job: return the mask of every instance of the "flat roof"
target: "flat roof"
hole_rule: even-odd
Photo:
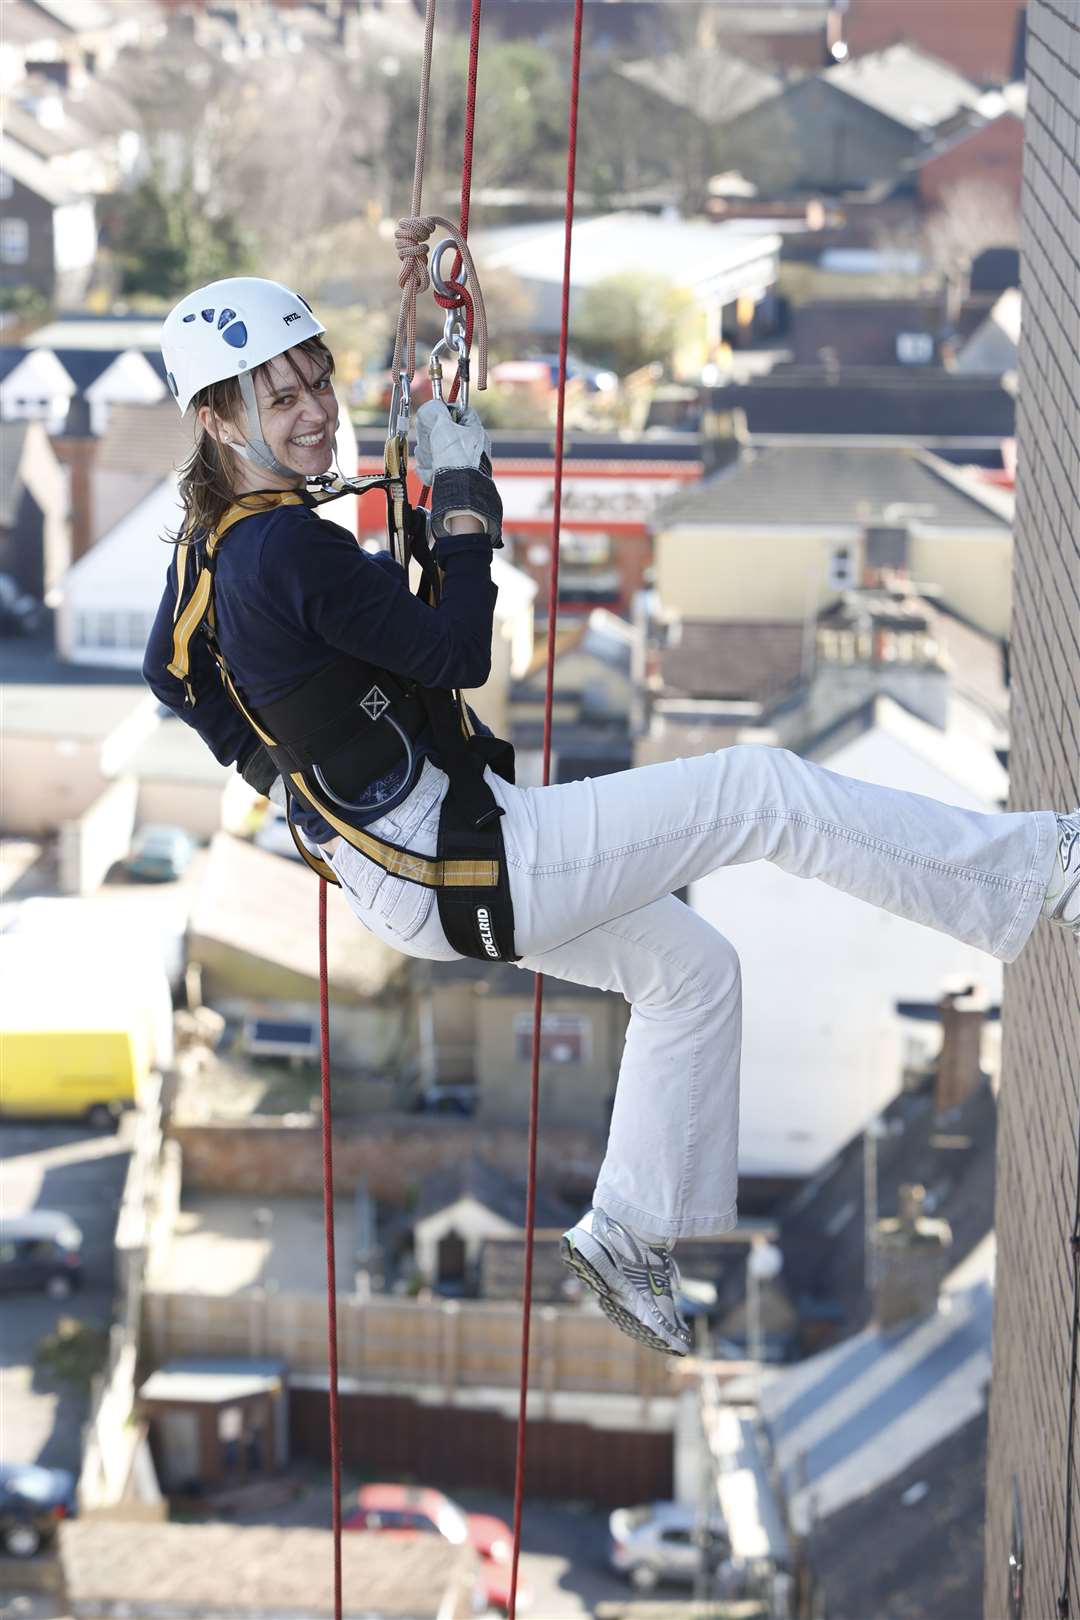
[[[170,1362],[150,1375],[137,1392],[141,1400],[193,1404],[220,1404],[278,1390],[282,1387],[287,1371],[286,1362],[277,1360],[242,1360],[199,1358],[185,1358]]]
[[[5,684],[0,694],[0,721],[5,739],[9,742],[18,737],[40,737],[102,742],[144,705],[154,706],[155,701],[141,682],[137,685],[95,686],[26,684],[18,685]]]
[[[248,1615],[266,1620],[319,1620],[333,1613],[333,1555],[331,1530],[209,1524],[103,1522],[97,1519],[75,1519],[62,1524],[59,1545],[67,1599],[74,1612],[104,1617],[167,1613],[174,1620],[233,1620]],[[468,1546],[454,1546],[436,1535],[403,1540],[370,1532],[350,1532],[342,1537],[342,1582],[345,1620],[436,1620],[440,1614],[466,1612],[467,1598],[459,1606],[446,1602],[451,1585],[459,1580],[467,1592],[477,1566],[477,1554]]]

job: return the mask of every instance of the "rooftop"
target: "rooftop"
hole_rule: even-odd
[[[246,1614],[264,1620],[318,1620],[333,1613],[333,1560],[331,1531],[267,1526],[240,1527],[227,1524],[116,1523],[77,1518],[61,1526],[60,1553],[68,1601],[75,1616],[116,1617],[167,1615],[173,1620],[238,1620]],[[465,1612],[446,1598],[456,1581],[472,1582],[476,1555],[467,1545],[458,1547],[435,1535],[403,1540],[365,1532],[351,1532],[343,1537],[342,1567],[345,1620],[435,1620],[440,1614]]]
[[[315,881],[304,863],[284,859],[224,833],[217,834],[210,845],[210,856],[192,916],[189,939],[192,959],[200,958],[200,947],[222,947],[315,983],[317,967],[309,929],[297,929],[296,917],[314,916]],[[331,994],[357,1003],[385,994],[402,972],[406,960],[355,920],[341,891],[331,887],[328,898],[328,951]]]
[[[518,1227],[524,1228],[526,1209],[526,1182],[498,1169],[473,1155],[463,1162],[435,1172],[427,1177],[422,1184],[417,1202],[409,1217],[410,1226],[466,1198],[472,1199],[494,1214]],[[536,1202],[535,1224],[539,1228],[562,1227],[575,1218],[577,1211],[571,1211],[538,1187]]]
[[[780,75],[728,53],[711,63],[707,84],[702,81],[700,53],[687,54],[674,53],[658,58],[648,57],[621,65],[617,70],[621,77],[667,102],[687,109],[710,124],[726,124],[784,87]]]
[[[819,442],[750,447],[741,459],[719,473],[688,487],[653,512],[650,527],[663,533],[682,526],[728,528],[763,525],[803,530],[830,524],[857,525],[895,521],[899,517],[925,528],[1007,531],[1008,525],[992,506],[992,495],[934,456],[920,450]]]
[[[160,351],[162,317],[138,314],[116,315],[91,315],[81,311],[61,315],[27,335],[23,341],[26,348],[71,349],[101,349],[118,352],[128,349]]]
[[[772,1438],[775,1461],[786,1490],[793,1526],[800,1531],[888,1482],[928,1451],[932,1443],[954,1433],[983,1412],[989,1379],[993,1292],[994,1248],[992,1233],[966,1262],[946,1279],[941,1307],[910,1325],[884,1332],[876,1325],[790,1368],[767,1375],[761,1391],[761,1411]]]
[[[676,622],[661,656],[662,694],[745,700],[769,706],[801,682],[806,661],[806,633],[802,624],[734,621],[696,621],[687,619]]]
[[[21,143],[0,136],[0,167],[16,181],[53,206],[59,206],[79,200],[76,194],[66,182],[59,177],[46,161]]]
[[[824,71],[821,77],[830,85],[916,133],[932,130],[961,111],[975,107],[983,93],[979,86],[944,61],[903,42],[869,54],[853,57]]]
[[[141,681],[127,685],[56,684],[42,685],[13,683],[5,666],[5,683],[2,699],[2,722],[5,737],[44,737],[102,743],[119,727],[145,705],[153,707],[154,701]]]
[[[573,279],[575,286],[586,287],[633,267],[690,287],[753,264],[779,252],[781,239],[770,226],[754,221],[733,221],[717,225],[698,221],[670,220],[644,213],[622,212],[589,218],[575,228]],[[565,227],[560,219],[479,232],[475,248],[476,260],[487,268],[509,270],[529,281],[562,283]]]

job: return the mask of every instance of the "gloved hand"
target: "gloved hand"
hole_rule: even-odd
[[[237,760],[237,769],[247,784],[262,796],[269,796],[273,785],[279,776],[278,768],[264,745],[257,741],[253,747]]]
[[[447,522],[455,516],[470,516],[486,534],[493,546],[501,546],[502,504],[491,476],[491,442],[475,409],[464,410],[458,423],[443,402],[432,399],[417,412],[416,472],[432,488],[431,531],[436,541],[448,533]]]

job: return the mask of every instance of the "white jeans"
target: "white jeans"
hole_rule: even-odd
[[[518,789],[487,773],[504,814],[502,822],[521,968],[623,994],[632,1008],[605,1157],[594,1201],[644,1237],[665,1238],[722,1232],[735,1225],[741,1024],[740,973],[736,951],[722,935],[671,892],[726,865],[766,859],[799,878],[815,878],[907,919],[927,925],[1009,962],[1019,953],[1040,913],[1054,854],[1056,826],[1053,812],[981,814],[847,778],[770,746],[738,745],[708,754],[561,785]],[[332,861],[354,912],[367,927],[406,954],[443,961],[457,957],[443,935],[433,892],[390,877],[343,842]],[[433,855],[446,776],[428,762],[411,796],[370,831]]]

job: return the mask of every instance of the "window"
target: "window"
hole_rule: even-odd
[[[540,1058],[542,1062],[563,1065],[577,1065],[591,1060],[591,1024],[588,1019],[571,1015],[544,1014],[541,1025]],[[531,1060],[532,1027],[532,1015],[522,1015],[515,1019],[515,1049],[518,1062],[527,1062]]]
[[[4,201],[8,200],[12,197],[14,190],[14,182],[12,176],[6,171],[0,168],[0,201]]]
[[[26,221],[18,218],[4,218],[0,223],[0,262],[7,264],[24,264],[28,258],[29,236],[29,229]]]
[[[842,545],[833,548],[829,558],[828,571],[828,582],[831,589],[846,589],[855,583],[855,561],[852,546]]]

